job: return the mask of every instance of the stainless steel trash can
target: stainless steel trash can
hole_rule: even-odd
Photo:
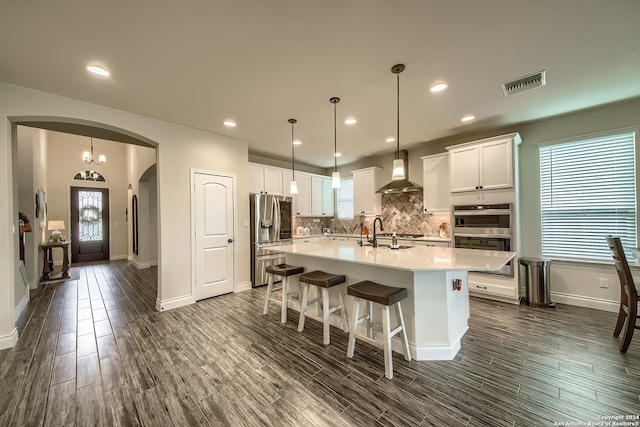
[[[522,286],[525,294],[525,301],[527,305],[535,307],[547,307],[554,308],[555,304],[551,302],[550,291],[550,268],[551,260],[546,258],[531,258],[525,257],[519,259],[519,263],[522,268],[521,269],[520,280],[524,282]]]

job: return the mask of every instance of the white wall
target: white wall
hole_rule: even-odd
[[[158,144],[158,220],[160,232],[158,238],[159,254],[159,286],[158,297],[161,302],[181,298],[188,300],[191,294],[190,169],[208,170],[235,175],[237,195],[236,254],[236,284],[249,282],[249,231],[241,226],[244,220],[248,220],[248,198],[242,196],[248,194],[248,179],[246,172],[248,165],[248,151],[246,142],[212,133],[126,112],[0,82],[0,173],[0,224],[4,224],[0,229],[0,346],[12,345],[17,336],[14,325],[14,263],[6,261],[16,258],[17,242],[14,238],[14,228],[17,224],[17,206],[14,202],[14,169],[13,148],[16,144],[12,131],[11,118],[40,116],[71,118],[75,120],[93,122],[139,135]]]

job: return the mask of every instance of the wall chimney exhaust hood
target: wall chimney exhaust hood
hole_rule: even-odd
[[[396,193],[423,191],[422,187],[408,180],[409,175],[409,171],[408,152],[405,150],[400,150],[399,153],[400,158],[404,160],[405,170],[405,174],[406,178],[401,180],[393,180],[388,184],[382,187],[375,192],[379,193],[388,194]]]

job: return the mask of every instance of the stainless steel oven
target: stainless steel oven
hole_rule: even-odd
[[[460,205],[453,208],[454,222],[453,233],[454,247],[459,248],[504,251],[511,251],[512,229],[512,204],[504,204]],[[514,277],[514,265],[510,262],[498,272],[492,274]]]

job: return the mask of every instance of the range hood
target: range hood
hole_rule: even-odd
[[[409,175],[409,171],[408,152],[405,150],[399,150],[399,158],[404,160],[405,171],[405,175],[407,178],[400,180],[393,180],[389,183],[376,191],[378,193],[388,194],[395,193],[422,191],[424,189],[420,186],[408,180]]]

